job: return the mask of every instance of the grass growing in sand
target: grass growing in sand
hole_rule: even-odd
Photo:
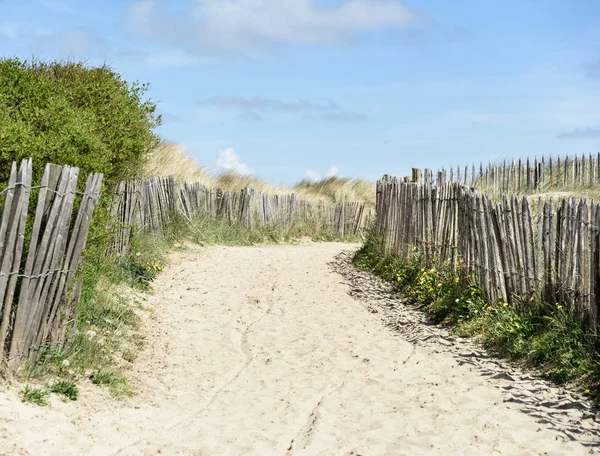
[[[8,171],[12,160],[33,155],[34,161],[66,163],[80,167],[82,176],[92,171],[104,173],[105,189],[122,180],[140,177],[174,175],[181,182],[200,182],[206,185],[232,191],[251,186],[260,191],[273,194],[289,194],[295,189],[269,184],[256,178],[229,173],[214,175],[187,155],[180,146],[160,141],[153,129],[161,122],[154,103],[146,98],[147,84],[128,83],[108,67],[93,68],[81,63],[60,62],[44,63],[35,60],[28,62],[9,59],[0,62],[0,79],[10,82],[0,86],[8,97],[4,101],[0,95],[0,105],[8,108],[6,119],[0,119],[11,132],[23,131],[28,134],[9,134],[0,148]],[[112,204],[108,195],[103,194],[95,210],[80,275],[83,285],[76,320],[65,322],[68,327],[67,343],[63,346],[42,348],[38,362],[24,366],[20,373],[26,378],[51,380],[53,384],[61,384],[67,396],[75,396],[74,390],[66,385],[88,380],[94,373],[109,372],[122,379],[145,342],[141,329],[142,314],[150,310],[144,302],[154,280],[164,265],[169,251],[190,241],[201,244],[248,245],[264,242],[278,242],[308,236],[316,240],[336,240],[335,234],[317,222],[309,224],[297,223],[290,228],[275,227],[254,231],[230,225],[223,220],[204,217],[191,221],[175,219],[165,233],[141,233],[135,237],[131,251],[125,258],[118,259],[106,254],[116,227],[109,215]],[[329,202],[353,199],[366,194],[369,185],[348,180],[331,179],[320,184],[300,184],[296,190],[300,198]],[[27,397],[42,401],[42,393],[28,390]],[[40,100],[46,100],[45,107],[40,118]],[[32,120],[39,128],[42,133],[31,130]],[[116,394],[129,388],[111,388]],[[33,172],[40,174],[44,167],[36,167]]]
[[[124,375],[114,371],[97,371],[90,376],[92,383],[99,386],[107,387],[114,396],[126,396],[130,397],[134,394],[134,390],[129,383],[127,378]]]
[[[53,384],[49,387],[49,391],[53,393],[61,395],[70,400],[73,401],[77,400],[79,396],[79,391],[77,387],[73,382],[66,381],[62,380],[64,381],[59,381]]]
[[[77,400],[79,396],[79,391],[77,387],[73,382],[65,381],[58,381],[48,385],[47,387],[38,387],[26,386],[21,390],[20,395],[23,402],[34,404],[40,406],[44,406],[48,405],[50,396],[53,393],[63,396],[65,399],[73,401]]]
[[[458,335],[472,338],[497,354],[525,364],[539,371],[541,375],[559,383],[570,382],[583,387],[586,393],[592,394],[596,399],[600,398],[600,359],[595,348],[596,336],[587,323],[571,312],[567,303],[549,303],[535,301],[514,307],[503,301],[487,302],[483,299],[479,286],[470,276],[459,275],[443,265],[425,267],[421,254],[415,253],[405,262],[396,257],[384,255],[382,241],[372,234],[355,256],[353,262],[357,268],[371,272],[394,284],[395,288],[403,294],[409,302],[423,306],[435,322],[451,327]]]
[[[305,180],[299,183],[293,187],[293,191],[306,198],[316,197],[321,198],[325,197],[331,202],[335,203],[344,201],[363,202],[369,206],[374,207],[376,198],[376,183],[360,179],[356,179],[336,177],[329,177],[316,182]]]
[[[273,195],[278,194],[280,195],[294,193],[301,199],[316,202],[336,203],[345,201],[358,202],[363,202],[371,207],[375,206],[376,187],[375,183],[360,179],[355,179],[335,177],[326,178],[316,182],[304,180],[292,187],[271,184],[255,177],[228,172],[217,174],[212,173],[186,153],[185,149],[180,145],[163,141],[159,146],[152,150],[148,156],[143,171],[143,176],[157,176],[164,177],[172,175],[180,182],[192,183],[199,182],[208,187],[219,187],[225,190],[237,191],[247,187],[252,187],[261,192]]]
[[[134,238],[131,251],[121,262],[115,257],[105,255],[105,242],[92,238],[81,270],[83,285],[76,324],[69,335],[68,342],[64,347],[48,347],[43,351],[39,360],[26,368],[25,375],[30,378],[75,382],[87,381],[94,372],[109,370],[122,376],[145,343],[140,327],[142,314],[151,310],[144,304],[151,283],[166,262],[166,255],[175,241],[175,235],[169,232],[161,236],[150,233],[142,233]],[[129,395],[134,390],[123,383],[120,388],[110,388],[115,395]]]
[[[28,403],[34,404],[40,406],[45,406],[49,404],[50,391],[45,388],[26,386],[21,390],[20,396],[23,402]]]

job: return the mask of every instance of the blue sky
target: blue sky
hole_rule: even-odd
[[[191,155],[212,169],[234,168],[278,183],[291,184],[307,176],[314,178],[332,173],[375,180],[385,174],[406,175],[412,167],[438,167],[535,155],[596,153],[600,151],[600,3],[596,0],[415,1],[377,0],[148,0],[138,1],[0,0],[0,55],[52,59],[83,59],[92,64],[108,63],[127,79],[151,83],[150,97],[157,102],[165,121],[159,132],[166,139],[183,144]]]

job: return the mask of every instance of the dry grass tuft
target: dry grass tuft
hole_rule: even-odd
[[[303,181],[291,188],[279,185],[273,185],[255,177],[228,172],[217,175],[213,175],[204,167],[187,154],[183,146],[167,142],[163,142],[150,153],[144,171],[145,177],[154,176],[165,177],[173,174],[178,181],[187,183],[200,182],[207,187],[219,187],[225,190],[237,191],[247,187],[252,187],[261,192],[273,195],[295,193],[299,198],[314,202],[335,203],[345,201],[364,202],[371,206],[375,206],[375,184],[366,180],[332,177],[316,182]]]
[[[213,177],[213,185],[231,191],[237,191],[248,187],[252,187],[261,192],[272,195],[279,194],[277,195],[293,193],[289,187],[274,185],[257,178],[248,175],[244,175],[233,172],[227,172],[214,176]]]
[[[144,177],[156,176],[157,177],[166,177],[172,175],[176,176],[177,180],[189,183],[196,182],[200,182],[206,185],[212,185],[214,179],[207,170],[194,159],[188,155],[183,146],[176,144],[163,141],[160,145],[151,151],[147,159],[144,169]]]
[[[182,145],[164,141],[150,153],[144,171],[144,177],[156,176],[161,177],[174,176],[178,182],[192,183],[199,182],[208,187],[219,187],[225,190],[237,191],[247,187],[253,187],[262,192],[273,194],[283,194],[292,192],[290,188],[272,185],[254,177],[230,172],[215,175],[210,172],[187,153]]]
[[[313,196],[321,196],[333,202],[354,201],[364,202],[371,206],[375,206],[376,192],[376,184],[362,179],[356,179],[332,177],[315,182],[305,180],[296,185],[293,190],[300,195]]]

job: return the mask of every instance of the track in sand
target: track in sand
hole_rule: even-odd
[[[343,276],[332,263],[341,251],[356,248],[348,244],[305,244],[290,246],[227,247],[200,248],[172,255],[172,264],[156,281],[149,302],[154,310],[145,322],[148,344],[129,374],[139,393],[132,399],[113,401],[95,387],[86,387],[79,402],[67,404],[55,400],[47,409],[22,404],[12,390],[0,394],[0,454],[57,455],[354,455],[542,455],[595,454],[593,430],[577,436],[525,411],[532,404],[508,399],[523,394],[536,396],[531,388],[506,385],[514,380],[511,374],[489,376],[486,367],[459,357],[444,337],[415,338],[419,323],[397,314],[396,329],[382,323],[382,316],[392,317],[367,299],[356,299],[348,293],[358,287],[347,282],[350,272]],[[572,422],[580,419],[590,430],[595,425],[582,404],[562,408]],[[542,390],[550,388],[532,378],[530,384]]]

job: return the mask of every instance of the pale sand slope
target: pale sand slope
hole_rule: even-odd
[[[378,314],[369,313],[365,305],[349,296],[347,284],[328,265],[339,251],[355,246],[336,244],[236,248],[210,248],[174,255],[172,265],[155,283],[156,294],[149,299],[156,311],[147,323],[148,347],[135,364],[131,375],[140,393],[135,399],[115,403],[94,387],[86,387],[79,402],[68,405],[55,400],[51,407],[43,408],[21,404],[13,391],[0,394],[0,453],[42,455],[155,455],[391,455],[448,454],[471,455],[557,455],[590,454],[590,450],[547,428],[519,410],[519,405],[504,403],[501,390],[467,365],[459,365],[454,357],[426,346],[414,346],[383,325]]]

